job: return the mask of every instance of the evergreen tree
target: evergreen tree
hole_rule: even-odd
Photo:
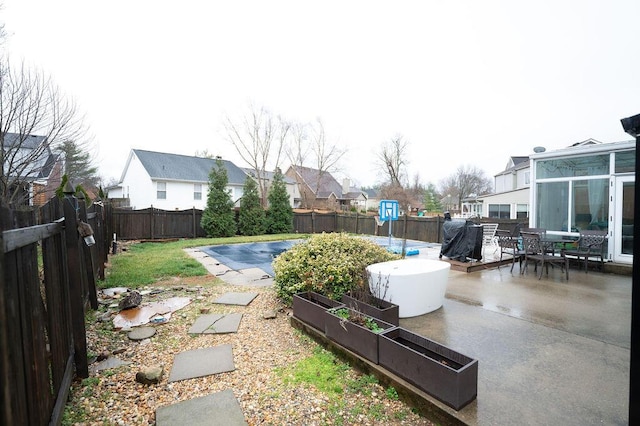
[[[242,235],[261,235],[266,232],[265,212],[261,205],[256,181],[247,175],[243,189],[243,195],[240,202],[239,223],[239,233]]]
[[[99,179],[97,172],[98,170],[96,166],[92,165],[92,160],[90,152],[84,150],[82,146],[71,140],[67,140],[60,145],[57,149],[64,158],[65,172],[71,182],[75,185],[82,185],[84,188],[93,189],[98,187]]]
[[[267,218],[268,227],[267,231],[272,234],[285,233],[293,232],[293,211],[291,207],[289,198],[283,176],[279,168],[275,172],[273,181],[268,195],[269,207]]]
[[[235,214],[233,208],[233,202],[226,188],[228,183],[227,171],[222,160],[217,159],[215,165],[212,169],[209,175],[209,189],[206,207],[202,214],[201,225],[209,237],[226,237],[235,235],[236,231]]]
[[[423,203],[426,211],[429,212],[438,212],[442,211],[442,206],[440,202],[440,197],[436,190],[435,185],[430,182],[425,190]]]

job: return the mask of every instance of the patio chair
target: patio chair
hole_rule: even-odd
[[[604,246],[607,236],[607,231],[595,230],[582,230],[577,242],[578,246],[573,249],[569,249],[565,250],[565,255],[574,256],[577,258],[578,262],[584,257],[584,265],[585,273],[588,273],[588,262],[589,258],[600,258],[600,270],[603,270],[603,252]]]
[[[521,234],[523,245],[525,259],[524,262],[524,268],[521,268],[521,274],[527,270],[529,262],[531,261],[535,262],[535,272],[540,264],[540,270],[538,273],[538,279],[541,279],[542,273],[546,265],[546,272],[548,276],[549,265],[555,266],[556,265],[561,267],[565,272],[567,281],[569,277],[568,266],[568,259],[565,255],[564,251],[561,251],[559,255],[551,254],[545,250],[545,246],[542,241],[540,233],[522,231]]]
[[[480,225],[484,228],[482,229],[483,233],[483,241],[482,239],[483,251],[486,246],[491,246],[495,247],[494,254],[499,247],[498,242],[496,236],[496,231],[498,227],[498,223],[484,223]]]
[[[545,238],[547,231],[545,228],[524,228],[520,231],[523,232],[536,233],[540,235],[541,238]],[[554,245],[550,244],[552,245],[546,245],[545,249],[547,254],[555,254],[555,249]]]
[[[513,272],[513,268],[517,259],[519,263],[520,269],[522,269],[522,262],[524,255],[524,250],[521,250],[519,246],[519,237],[514,236],[510,231],[501,229],[496,229],[496,237],[500,251],[500,262],[502,262],[503,254],[509,254],[512,258],[512,263],[510,272]],[[499,263],[498,269],[500,267]]]

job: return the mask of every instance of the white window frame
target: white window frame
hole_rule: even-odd
[[[167,183],[165,182],[157,182],[156,186],[157,188],[156,194],[156,198],[159,200],[166,200],[167,198]]]

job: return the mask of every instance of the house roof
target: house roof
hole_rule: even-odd
[[[330,173],[326,172],[320,174],[319,170],[306,167],[291,165],[292,169],[298,174],[305,183],[312,191],[317,189],[316,197],[327,198],[332,192],[338,197],[340,197],[342,193],[342,187]]]
[[[275,173],[276,172],[269,171],[265,171],[265,176],[264,176],[268,182],[274,181],[273,180]],[[296,184],[295,180],[284,174],[282,174],[283,180],[286,184]],[[254,169],[250,168],[240,168],[248,175],[254,177],[255,173]]]
[[[147,172],[152,179],[197,182],[208,182],[210,172],[216,164],[216,159],[157,152],[135,149],[131,152],[136,155]],[[222,160],[227,172],[228,184],[243,185],[247,176],[245,172],[230,161]]]
[[[50,147],[46,145],[47,137],[35,135],[27,135],[12,133],[4,133],[4,148],[5,152],[11,152],[12,159],[8,165],[9,169],[7,171],[10,176],[16,177],[16,173],[19,173],[21,178],[29,180],[44,179],[48,178],[52,171],[59,156],[52,153]]]
[[[329,198],[333,193],[337,199],[355,199],[362,196],[364,192],[357,188],[350,187],[347,192],[343,193],[343,187],[330,173],[326,172],[320,174],[320,171],[316,169],[300,166],[296,166],[292,165],[291,167],[301,178],[308,187],[313,191],[317,189],[316,198]]]
[[[525,169],[529,167],[529,156],[511,156],[506,168],[502,171],[493,176],[498,176],[502,175],[509,174],[518,170]]]

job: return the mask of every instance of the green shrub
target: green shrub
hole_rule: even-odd
[[[304,291],[314,291],[336,300],[340,299],[342,295],[350,291],[365,288],[366,278],[366,267],[370,264],[398,259],[401,257],[391,253],[369,240],[363,238],[342,233],[335,233],[329,234],[324,233],[314,235],[307,240],[296,245],[276,258],[272,265],[275,275],[274,280],[278,296],[285,304],[291,304],[292,296],[296,293]]]

